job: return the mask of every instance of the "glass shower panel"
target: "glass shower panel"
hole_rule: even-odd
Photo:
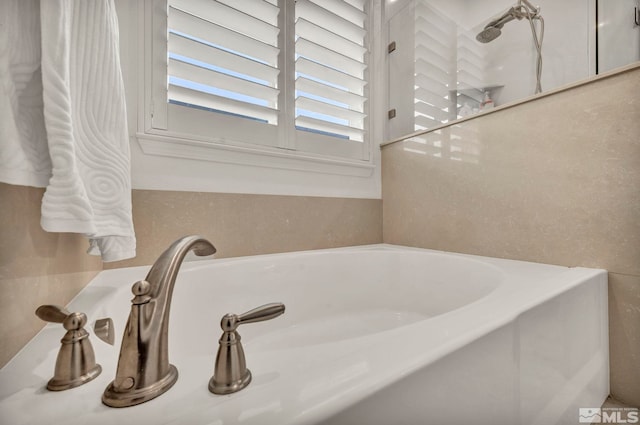
[[[543,92],[586,78],[595,73],[595,60],[591,52],[595,50],[595,0],[564,0],[560,2],[553,0],[386,0],[385,5],[389,27],[389,113],[388,138],[395,139],[417,131],[427,130],[492,107],[514,102],[534,95],[538,86],[537,69],[538,52],[531,26],[535,29],[539,39],[542,28],[542,20],[529,17],[544,16],[545,28],[542,49],[543,64],[540,81]]]
[[[598,39],[598,73],[605,72],[640,60],[640,0],[597,0],[598,28],[597,33]]]
[[[475,40],[476,28],[468,28],[458,19],[459,13],[464,13],[466,5],[463,0],[445,1],[412,0],[407,2],[406,6],[389,20],[390,43],[389,64],[389,102],[392,107],[394,116],[389,123],[390,138],[417,131],[426,130],[479,111],[484,107],[491,107],[493,102],[487,102],[493,92],[499,90],[502,85],[486,79],[486,47]]]

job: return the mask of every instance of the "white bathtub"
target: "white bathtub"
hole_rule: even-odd
[[[130,310],[131,284],[145,277],[148,266],[101,272],[68,306],[69,311],[85,311],[91,323],[102,317],[113,317],[116,328],[116,344],[114,348],[91,336],[97,362],[103,366],[103,374],[84,386],[57,393],[44,390],[52,374],[63,328],[58,324],[48,324],[0,373],[0,419],[7,424],[199,424],[370,424],[510,424],[578,424],[578,408],[599,407],[608,394],[607,279],[605,270],[569,268],[384,245],[370,246],[184,263],[176,282],[171,313],[169,356],[181,375],[174,387],[160,397],[140,405],[122,409],[108,408],[101,403],[101,393],[114,377],[122,331]],[[286,314],[270,321],[246,325],[239,328],[253,381],[245,390],[226,396],[213,395],[207,390],[220,334],[219,321],[223,313],[239,313],[276,300],[286,304]]]

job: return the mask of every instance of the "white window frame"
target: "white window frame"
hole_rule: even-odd
[[[166,47],[166,0],[146,0],[138,4],[140,40],[143,44],[143,70],[140,74],[139,86],[143,92],[139,97],[137,139],[144,154],[291,170],[361,177],[373,177],[376,167],[373,141],[382,138],[373,132],[373,119],[367,119],[365,126],[366,137],[364,142],[348,141],[312,133],[296,139],[295,133],[303,133],[295,129],[293,97],[288,92],[294,90],[293,81],[283,83],[280,89],[283,93],[280,107],[282,118],[287,125],[273,126],[274,135],[267,135],[268,143],[260,144],[251,141],[267,127],[261,124],[258,131],[255,124],[249,120],[242,126],[233,125],[237,130],[234,137],[216,137],[200,125],[210,122],[214,114],[219,125],[224,125],[225,119],[234,118],[205,111],[173,105],[167,102]],[[280,57],[291,58],[280,65],[294,68],[293,57],[293,38],[281,35],[286,42],[280,47],[286,51]],[[280,19],[294,20],[294,2],[284,0],[285,9],[280,13]],[[375,77],[374,44],[370,42],[369,83],[379,80]],[[369,13],[369,34],[373,34],[382,24]],[[369,117],[376,110],[373,90],[369,90]],[[293,80],[294,73],[290,71],[283,74]],[[168,122],[173,119],[180,124],[172,127]],[[322,139],[322,143],[314,143],[313,139]],[[301,149],[295,151],[296,145]]]

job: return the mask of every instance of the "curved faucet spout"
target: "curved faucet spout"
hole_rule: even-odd
[[[148,273],[145,279],[151,286],[149,294],[152,298],[160,299],[166,297],[171,298],[173,289],[177,275],[184,258],[189,251],[193,251],[197,256],[205,256],[212,255],[216,252],[216,248],[207,240],[201,236],[194,235],[192,236],[186,236],[176,241],[163,252],[158,258]]]
[[[164,251],[156,261],[143,281],[136,282],[132,287],[133,297],[130,315],[124,333],[115,380],[106,388],[102,398],[104,404],[113,407],[123,407],[132,406],[152,399],[167,391],[176,382],[178,375],[177,369],[169,363],[168,350],[168,328],[172,294],[178,272],[186,254],[191,251],[200,256],[213,255],[216,251],[215,247],[203,237],[195,235],[184,237],[176,241]]]

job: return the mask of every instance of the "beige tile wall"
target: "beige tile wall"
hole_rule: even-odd
[[[259,195],[162,191],[133,190],[133,215],[138,247],[136,259],[105,264],[105,268],[123,267],[133,265],[150,264],[176,239],[187,234],[202,234],[216,246],[218,258],[378,243],[382,242],[382,208],[380,199],[329,198],[294,196]]]
[[[0,182],[0,366],[4,365],[29,340],[45,325],[34,313],[37,307],[42,304],[55,304],[65,306],[102,268],[101,261],[86,254],[87,242],[83,237],[74,234],[46,233],[40,226],[40,206],[43,189],[8,185]]]
[[[172,241],[186,234],[202,234],[211,240],[218,249],[217,258],[376,243],[382,242],[382,200],[181,192],[133,190],[133,212],[138,244],[138,256],[133,260],[104,264],[105,268],[123,267],[133,265],[151,264]],[[40,205],[43,189],[38,189],[0,184],[0,368],[45,324],[34,315],[35,308],[44,303],[66,305],[74,295],[88,283],[103,266],[100,261],[85,254],[87,243],[83,237],[71,234],[53,234],[44,232],[40,227]]]
[[[382,151],[383,197],[383,241],[389,243],[555,264],[604,268],[610,271],[610,313],[611,389],[613,396],[632,405],[640,406],[640,66],[632,69],[510,108],[499,110],[408,140],[387,145]]]

